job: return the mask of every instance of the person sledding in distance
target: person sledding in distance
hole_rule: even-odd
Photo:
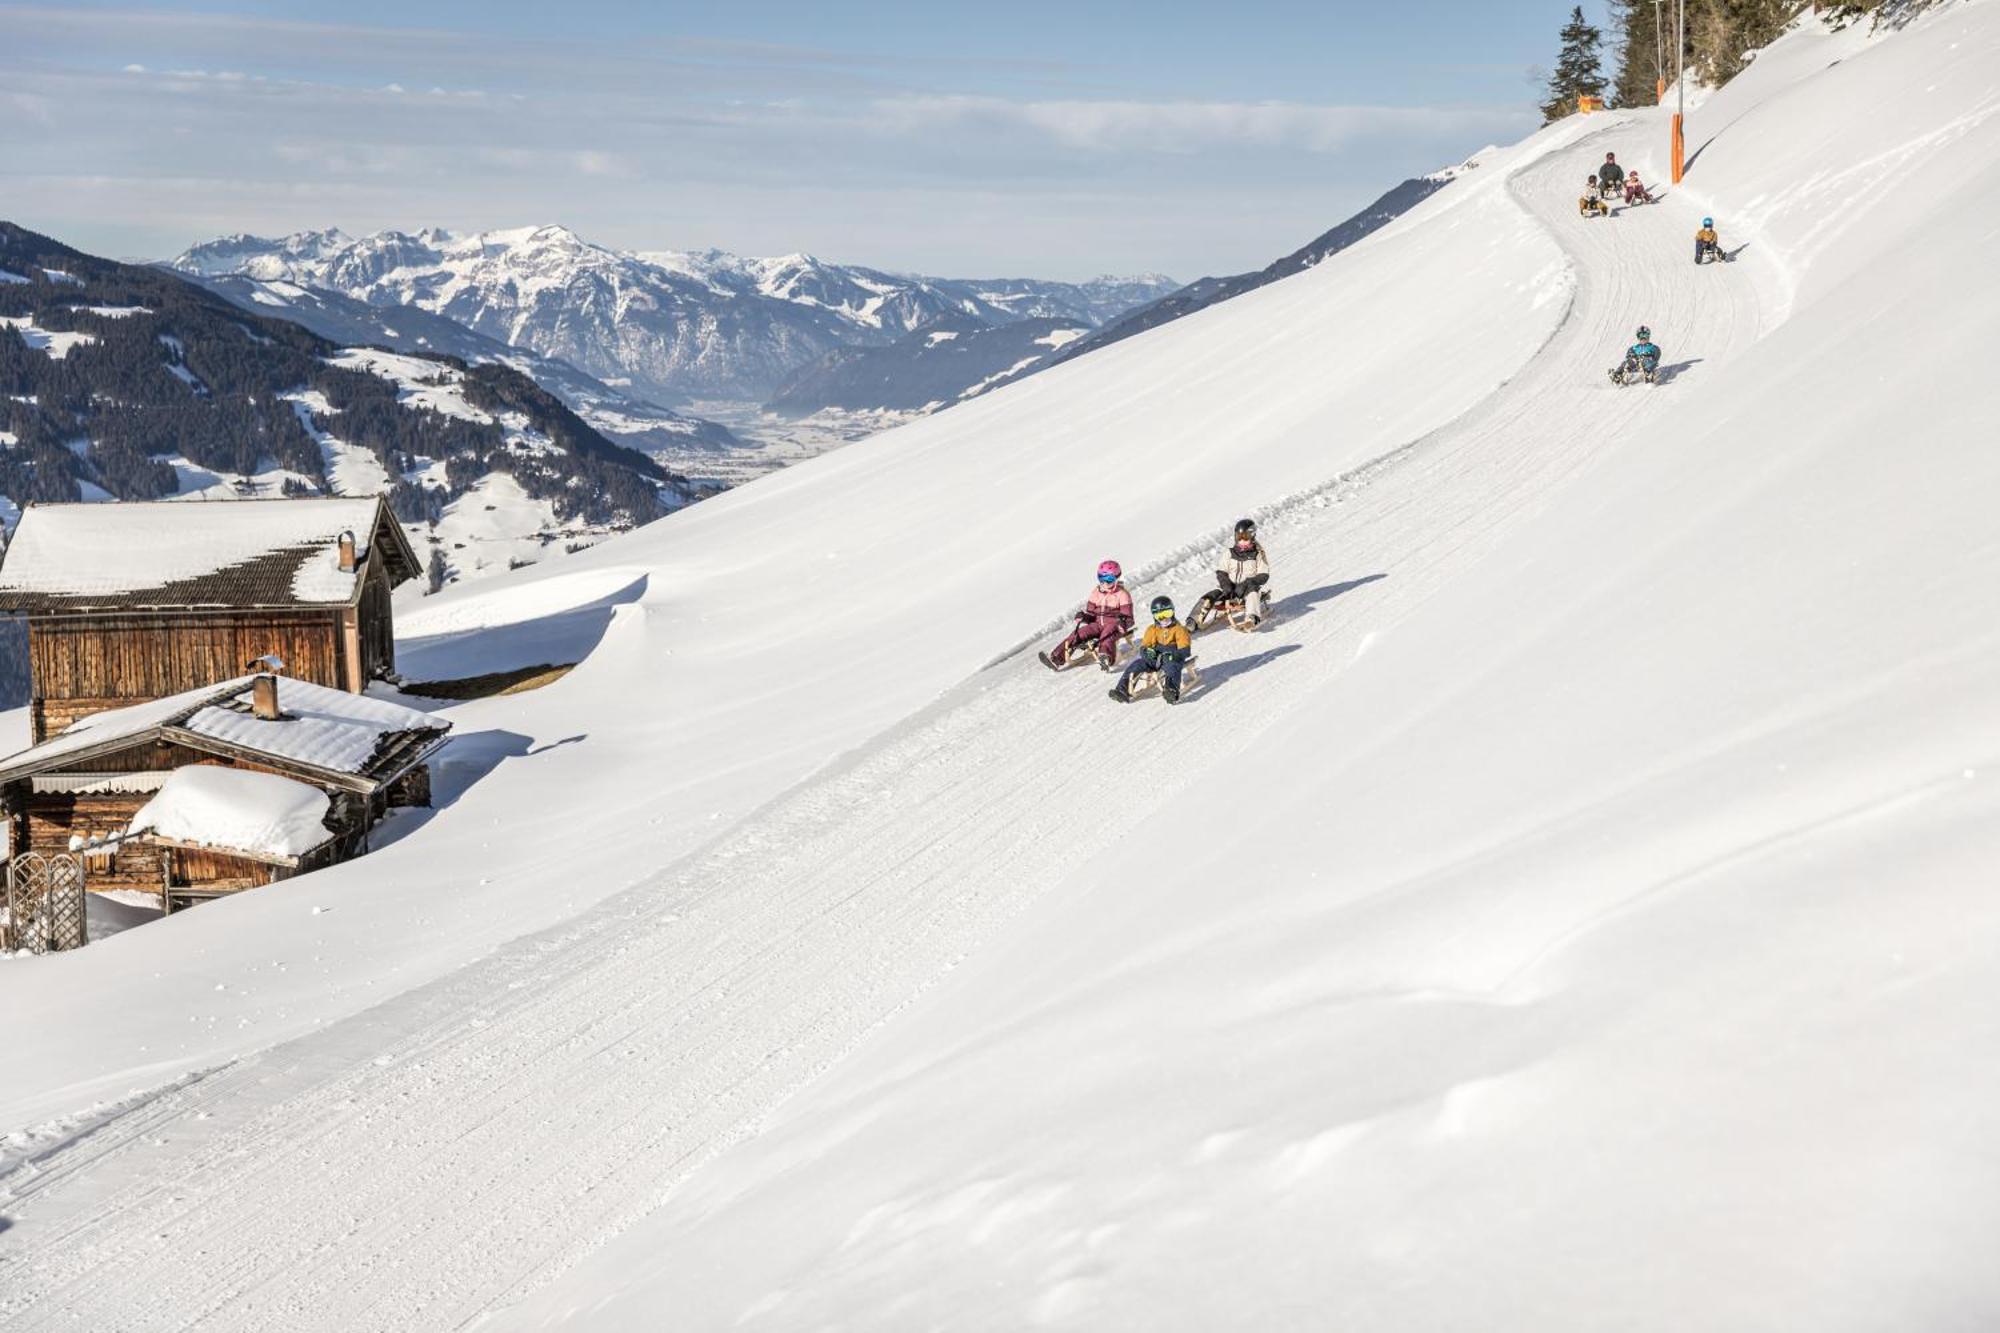
[[[1610,211],[1598,193],[1598,184],[1595,175],[1587,175],[1585,192],[1579,199],[1579,209],[1581,217],[1608,216]]]
[[[1596,174],[1600,194],[1606,198],[1616,198],[1622,191],[1626,173],[1616,162],[1614,153],[1606,152],[1604,163],[1599,167]]]
[[[1145,631],[1139,654],[1125,669],[1118,682],[1109,692],[1111,698],[1122,703],[1134,701],[1134,678],[1143,673],[1156,673],[1160,678],[1162,695],[1168,704],[1177,704],[1181,697],[1184,670],[1192,660],[1192,642],[1187,628],[1179,623],[1171,599],[1163,595],[1153,598],[1151,605],[1152,625]]]
[[[1053,670],[1063,670],[1080,654],[1094,656],[1103,670],[1109,671],[1115,666],[1120,641],[1134,629],[1134,608],[1130,593],[1122,584],[1122,569],[1116,560],[1104,560],[1097,569],[1096,582],[1083,607],[1074,616],[1071,633],[1052,650],[1039,653],[1039,659]]]
[[[1209,627],[1221,616],[1226,616],[1233,627],[1246,631],[1256,628],[1264,617],[1267,587],[1271,572],[1267,553],[1261,545],[1253,519],[1244,518],[1235,525],[1230,546],[1215,571],[1218,587],[1198,599],[1188,619],[1190,632],[1198,632]]]
[[[1626,175],[1623,187],[1623,200],[1626,205],[1650,204],[1656,201],[1642,182],[1638,171],[1635,169]]]
[[[1719,235],[1715,228],[1713,218],[1704,217],[1695,238],[1695,264],[1700,265],[1706,262],[1723,262],[1726,258],[1719,244]]]
[[[1636,374],[1649,383],[1656,382],[1662,351],[1652,340],[1650,329],[1642,324],[1636,331],[1637,341],[1628,350],[1622,364],[1608,372],[1612,381],[1623,387]]]

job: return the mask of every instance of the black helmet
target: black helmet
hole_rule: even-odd
[[[1157,617],[1163,613],[1171,616],[1175,609],[1171,598],[1165,595],[1159,595],[1152,599],[1150,606],[1150,613]]]
[[[1643,341],[1650,340],[1651,336],[1651,331],[1649,327],[1642,325],[1636,330],[1636,336]]]
[[[1249,535],[1254,535],[1256,528],[1255,520],[1248,518],[1238,520],[1234,527],[1234,534],[1238,537]]]
[[[1611,152],[1607,152],[1604,159],[1608,162],[1615,162],[1615,153]]]

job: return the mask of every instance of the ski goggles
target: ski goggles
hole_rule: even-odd
[[[1156,624],[1165,625],[1174,621],[1176,614],[1173,610],[1163,610],[1153,613],[1153,618]]]
[[[1098,581],[1102,584],[1108,586],[1113,584],[1119,581],[1119,575],[1106,572],[1100,572],[1097,576]]]

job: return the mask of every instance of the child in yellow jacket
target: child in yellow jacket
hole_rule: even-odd
[[[1719,235],[1715,229],[1712,218],[1704,217],[1695,239],[1695,261],[1697,266],[1710,259],[1720,263],[1724,257],[1719,244]]]
[[[1172,600],[1165,596],[1157,596],[1151,603],[1153,623],[1144,634],[1139,655],[1126,667],[1117,684],[1109,692],[1111,699],[1128,703],[1132,701],[1131,684],[1133,677],[1142,671],[1158,671],[1163,675],[1162,694],[1168,704],[1177,704],[1181,696],[1182,669],[1192,656],[1192,639],[1186,627],[1178,622]]]

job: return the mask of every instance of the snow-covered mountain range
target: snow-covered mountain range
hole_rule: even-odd
[[[565,361],[618,388],[671,402],[693,397],[762,400],[798,370],[841,347],[884,345],[947,315],[968,316],[990,327],[1033,316],[1077,319],[1094,326],[1176,289],[1173,281],[1157,274],[1076,284],[1022,279],[952,281],[828,263],[804,254],[749,259],[717,251],[617,251],[588,241],[559,225],[464,234],[435,229],[351,237],[336,229],[303,232],[275,240],[240,234],[194,246],[171,262],[177,270],[209,279],[228,275],[329,290],[375,306],[412,306],[441,315],[493,339]]]
[[[254,313],[291,320],[334,342],[349,346],[375,346],[416,355],[445,354],[476,363],[498,362],[513,366],[553,393],[608,439],[660,456],[670,464],[694,454],[739,448],[742,443],[723,425],[662,406],[613,387],[559,359],[517,347],[471,329],[453,319],[411,305],[373,305],[325,287],[306,287],[284,279],[264,280],[241,274],[206,275],[182,271],[185,276]]]

